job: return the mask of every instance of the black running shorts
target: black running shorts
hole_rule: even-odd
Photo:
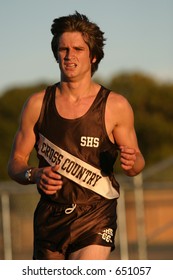
[[[111,247],[112,251],[114,248],[114,239],[117,226],[116,221],[116,212],[117,200],[115,199],[110,200],[104,198],[91,205],[85,204],[75,205],[77,204],[67,205],[61,204],[43,199],[40,200],[34,214],[34,252],[33,259],[47,259],[46,252],[58,252],[64,256],[68,256],[69,254],[87,246],[94,244]]]

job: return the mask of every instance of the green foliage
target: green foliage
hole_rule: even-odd
[[[118,76],[113,78],[110,83],[111,89],[124,95],[129,101],[134,111],[135,117],[135,126],[137,134],[140,147],[145,157],[147,165],[150,165],[171,155],[173,155],[173,131],[172,127],[173,113],[172,105],[173,97],[173,84],[161,84],[146,76],[139,73],[123,73]]]
[[[112,78],[110,82],[106,84],[106,86],[123,95],[128,99],[134,111],[135,117],[135,126],[138,138],[140,148],[144,155],[147,165],[151,165],[163,159],[173,155],[173,131],[172,127],[173,113],[172,103],[173,97],[173,84],[161,84],[153,79],[141,73],[122,73]],[[21,111],[24,103],[30,95],[43,89],[47,86],[46,84],[36,85],[37,86],[16,88],[10,90],[4,93],[0,98],[0,179],[3,180],[9,179],[6,170],[8,160],[14,136],[18,126]],[[31,159],[32,162],[36,162],[36,156],[33,152]],[[100,81],[98,82],[105,84],[104,82]]]

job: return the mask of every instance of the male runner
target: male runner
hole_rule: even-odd
[[[113,167],[119,151],[120,155],[121,167],[128,176],[136,176],[144,167],[144,159],[139,149],[134,126],[134,118],[131,106],[124,97],[94,82],[92,77],[104,55],[103,49],[105,40],[104,34],[96,24],[89,21],[86,16],[77,12],[71,15],[58,18],[54,20],[51,30],[53,35],[52,44],[52,50],[60,69],[61,75],[60,81],[41,92],[33,94],[26,102],[22,111],[20,125],[15,137],[8,166],[8,172],[12,179],[22,184],[36,184],[40,195],[40,200],[34,214],[34,259],[107,259],[114,248],[114,238],[116,230],[116,207],[119,194],[119,185],[116,180]],[[34,146],[37,152],[39,162],[38,167],[29,166],[28,161]]]

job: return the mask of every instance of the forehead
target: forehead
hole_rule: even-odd
[[[77,45],[79,44],[84,46],[84,45],[88,46],[87,45],[81,33],[79,32],[64,32],[59,38],[59,45]]]

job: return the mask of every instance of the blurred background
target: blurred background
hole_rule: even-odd
[[[33,235],[32,223],[34,210],[39,198],[35,186],[23,186],[11,181],[7,174],[7,164],[14,135],[18,126],[20,114],[24,102],[32,94],[59,80],[59,69],[51,51],[51,37],[50,29],[53,19],[57,17],[74,13],[75,10],[88,16],[90,20],[97,23],[104,32],[107,39],[105,49],[105,56],[93,78],[98,82],[123,95],[128,99],[132,106],[135,114],[135,126],[140,148],[146,160],[146,166],[143,173],[134,178],[128,178],[123,175],[118,162],[114,169],[121,186],[121,192],[118,204],[118,229],[116,237],[116,250],[111,253],[110,259],[173,259],[173,130],[172,126],[173,118],[173,37],[172,33],[173,19],[173,1],[169,0],[125,0],[91,1],[83,2],[79,0],[67,1],[52,0],[48,1],[40,1],[7,0],[0,3],[0,37],[1,41],[0,50],[0,259],[32,259]],[[38,165],[34,151],[30,160],[32,165]]]

